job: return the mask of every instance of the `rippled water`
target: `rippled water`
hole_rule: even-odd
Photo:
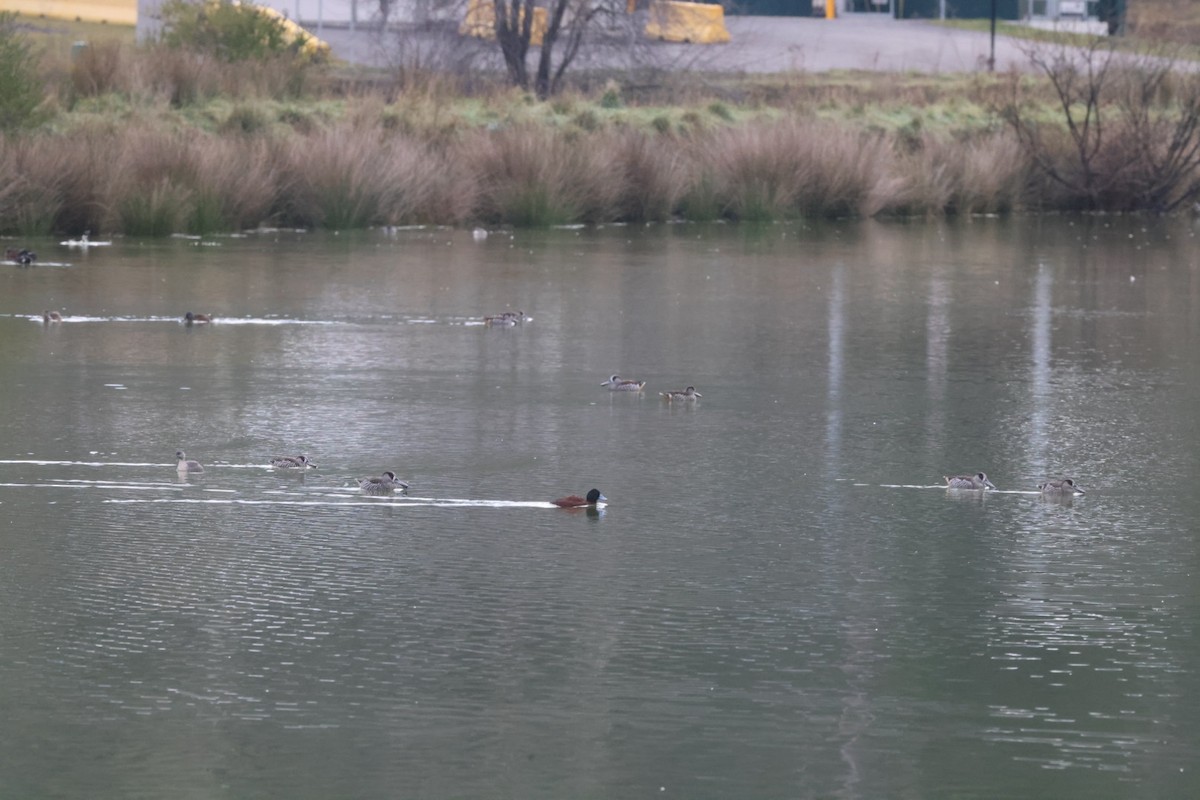
[[[197,242],[131,242],[88,251],[30,242],[53,267],[0,266],[0,749],[0,797],[137,797],[1189,797],[1200,793],[1196,612],[1200,266],[1191,222],[1093,219],[770,227],[676,226],[515,233],[412,230],[331,236],[284,232]],[[365,498],[356,481],[389,469],[413,485],[406,494]],[[942,475],[984,470],[1000,489],[986,494],[941,489]],[[597,486],[610,500],[598,510],[560,510],[546,501]],[[1042,498],[1035,485],[1066,474],[1088,491],[1072,501]],[[307,453],[320,467],[300,475],[270,470],[269,456]],[[649,382],[643,393],[610,393],[599,385],[612,373]],[[532,319],[513,327],[485,327],[481,315],[520,308]],[[203,475],[176,475],[176,448],[205,464]],[[657,393],[691,384],[704,398],[668,404]],[[186,310],[216,314],[213,325],[182,325]],[[64,322],[43,324],[42,309],[61,309]]]

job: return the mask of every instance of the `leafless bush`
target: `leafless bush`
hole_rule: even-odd
[[[1027,50],[1032,64],[1048,81],[1055,99],[1057,119],[1046,120],[1035,104],[1022,94],[1022,83],[1012,82],[1013,92],[1001,111],[1033,164],[1077,206],[1089,209],[1171,211],[1200,198],[1200,77],[1194,69],[1176,69],[1177,60],[1162,52],[1131,56],[1118,53],[1103,40],[1097,39],[1089,47],[1039,46]]]

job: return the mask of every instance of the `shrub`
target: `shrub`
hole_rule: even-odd
[[[0,131],[10,131],[35,125],[39,121],[36,111],[44,98],[43,89],[36,72],[29,44],[17,28],[14,13],[0,13]]]
[[[310,37],[303,33],[293,33],[284,17],[268,13],[251,4],[234,4],[225,0],[197,3],[186,0],[170,0],[162,6],[160,13],[166,32],[162,40],[170,47],[194,49],[214,54],[226,61],[264,60],[288,53],[314,55]]]
[[[117,87],[121,64],[121,44],[117,40],[93,43],[83,48],[76,53],[70,68],[70,80],[73,93],[76,98],[98,96],[114,90]]]

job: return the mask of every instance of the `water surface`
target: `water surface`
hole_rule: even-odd
[[[276,232],[203,241],[128,242],[85,251],[31,242],[54,267],[0,266],[0,641],[0,795],[16,797],[1021,797],[1188,797],[1198,794],[1197,562],[1200,291],[1194,225],[1183,220],[985,220],[751,227],[689,225],[472,234],[434,229],[334,235]],[[389,469],[413,484],[407,495],[363,498],[356,480]],[[1001,490],[985,494],[936,488],[945,474],[984,470]],[[596,511],[559,511],[546,501],[597,486],[611,501]],[[1039,497],[1036,483],[1073,476],[1088,494],[1066,501]],[[300,476],[269,470],[269,456],[305,452],[320,466]],[[649,382],[643,393],[610,393],[599,385],[612,373]],[[512,308],[532,316],[519,327],[484,327],[480,318]],[[203,476],[176,476],[175,449],[206,464]],[[692,384],[704,398],[668,404],[656,393]],[[213,325],[183,326],[186,310],[216,314]],[[64,323],[42,324],[47,308],[63,310]]]

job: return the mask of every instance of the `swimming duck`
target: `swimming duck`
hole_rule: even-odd
[[[23,249],[8,248],[5,253],[5,258],[8,260],[24,266],[28,266],[37,260],[37,254],[27,249]]]
[[[658,393],[669,402],[677,400],[686,401],[694,400],[703,396],[696,391],[692,385],[683,390],[675,390]]]
[[[302,454],[298,456],[276,456],[271,458],[269,463],[273,468],[286,470],[297,469],[303,470],[307,468],[315,469],[318,467],[309,460],[307,456]]]
[[[551,501],[553,505],[563,508],[583,508],[596,505],[600,501],[607,501],[607,498],[597,489],[593,488],[587,493],[586,497],[582,497],[575,495],[568,496]]]
[[[384,471],[381,476],[363,479],[359,481],[359,487],[365,494],[376,496],[392,494],[396,489],[405,490],[409,489],[409,484],[398,480],[392,471]]]
[[[43,323],[52,323],[61,322],[63,318],[60,312],[47,310],[43,312]]]
[[[637,392],[642,390],[646,386],[646,381],[626,380],[621,379],[619,375],[614,374],[606,381],[601,384],[601,386],[607,386],[610,391],[626,391]]]
[[[177,471],[180,473],[202,473],[205,471],[202,465],[198,462],[194,460],[188,460],[183,450],[177,450],[176,454],[177,460]]]
[[[956,489],[963,489],[982,490],[988,488],[995,490],[996,488],[988,478],[985,473],[979,472],[974,475],[968,476],[944,476],[947,488]]]
[[[492,326],[512,326],[525,321],[525,313],[522,311],[507,311],[497,315],[489,315],[484,317],[485,325]]]
[[[1045,494],[1058,494],[1070,496],[1076,494],[1086,494],[1085,490],[1077,486],[1073,480],[1069,478],[1065,478],[1060,480],[1050,480],[1037,486],[1038,490]]]
[[[195,323],[199,324],[211,323],[213,319],[212,315],[204,314],[199,314],[188,311],[184,317],[184,323],[190,325]]]

